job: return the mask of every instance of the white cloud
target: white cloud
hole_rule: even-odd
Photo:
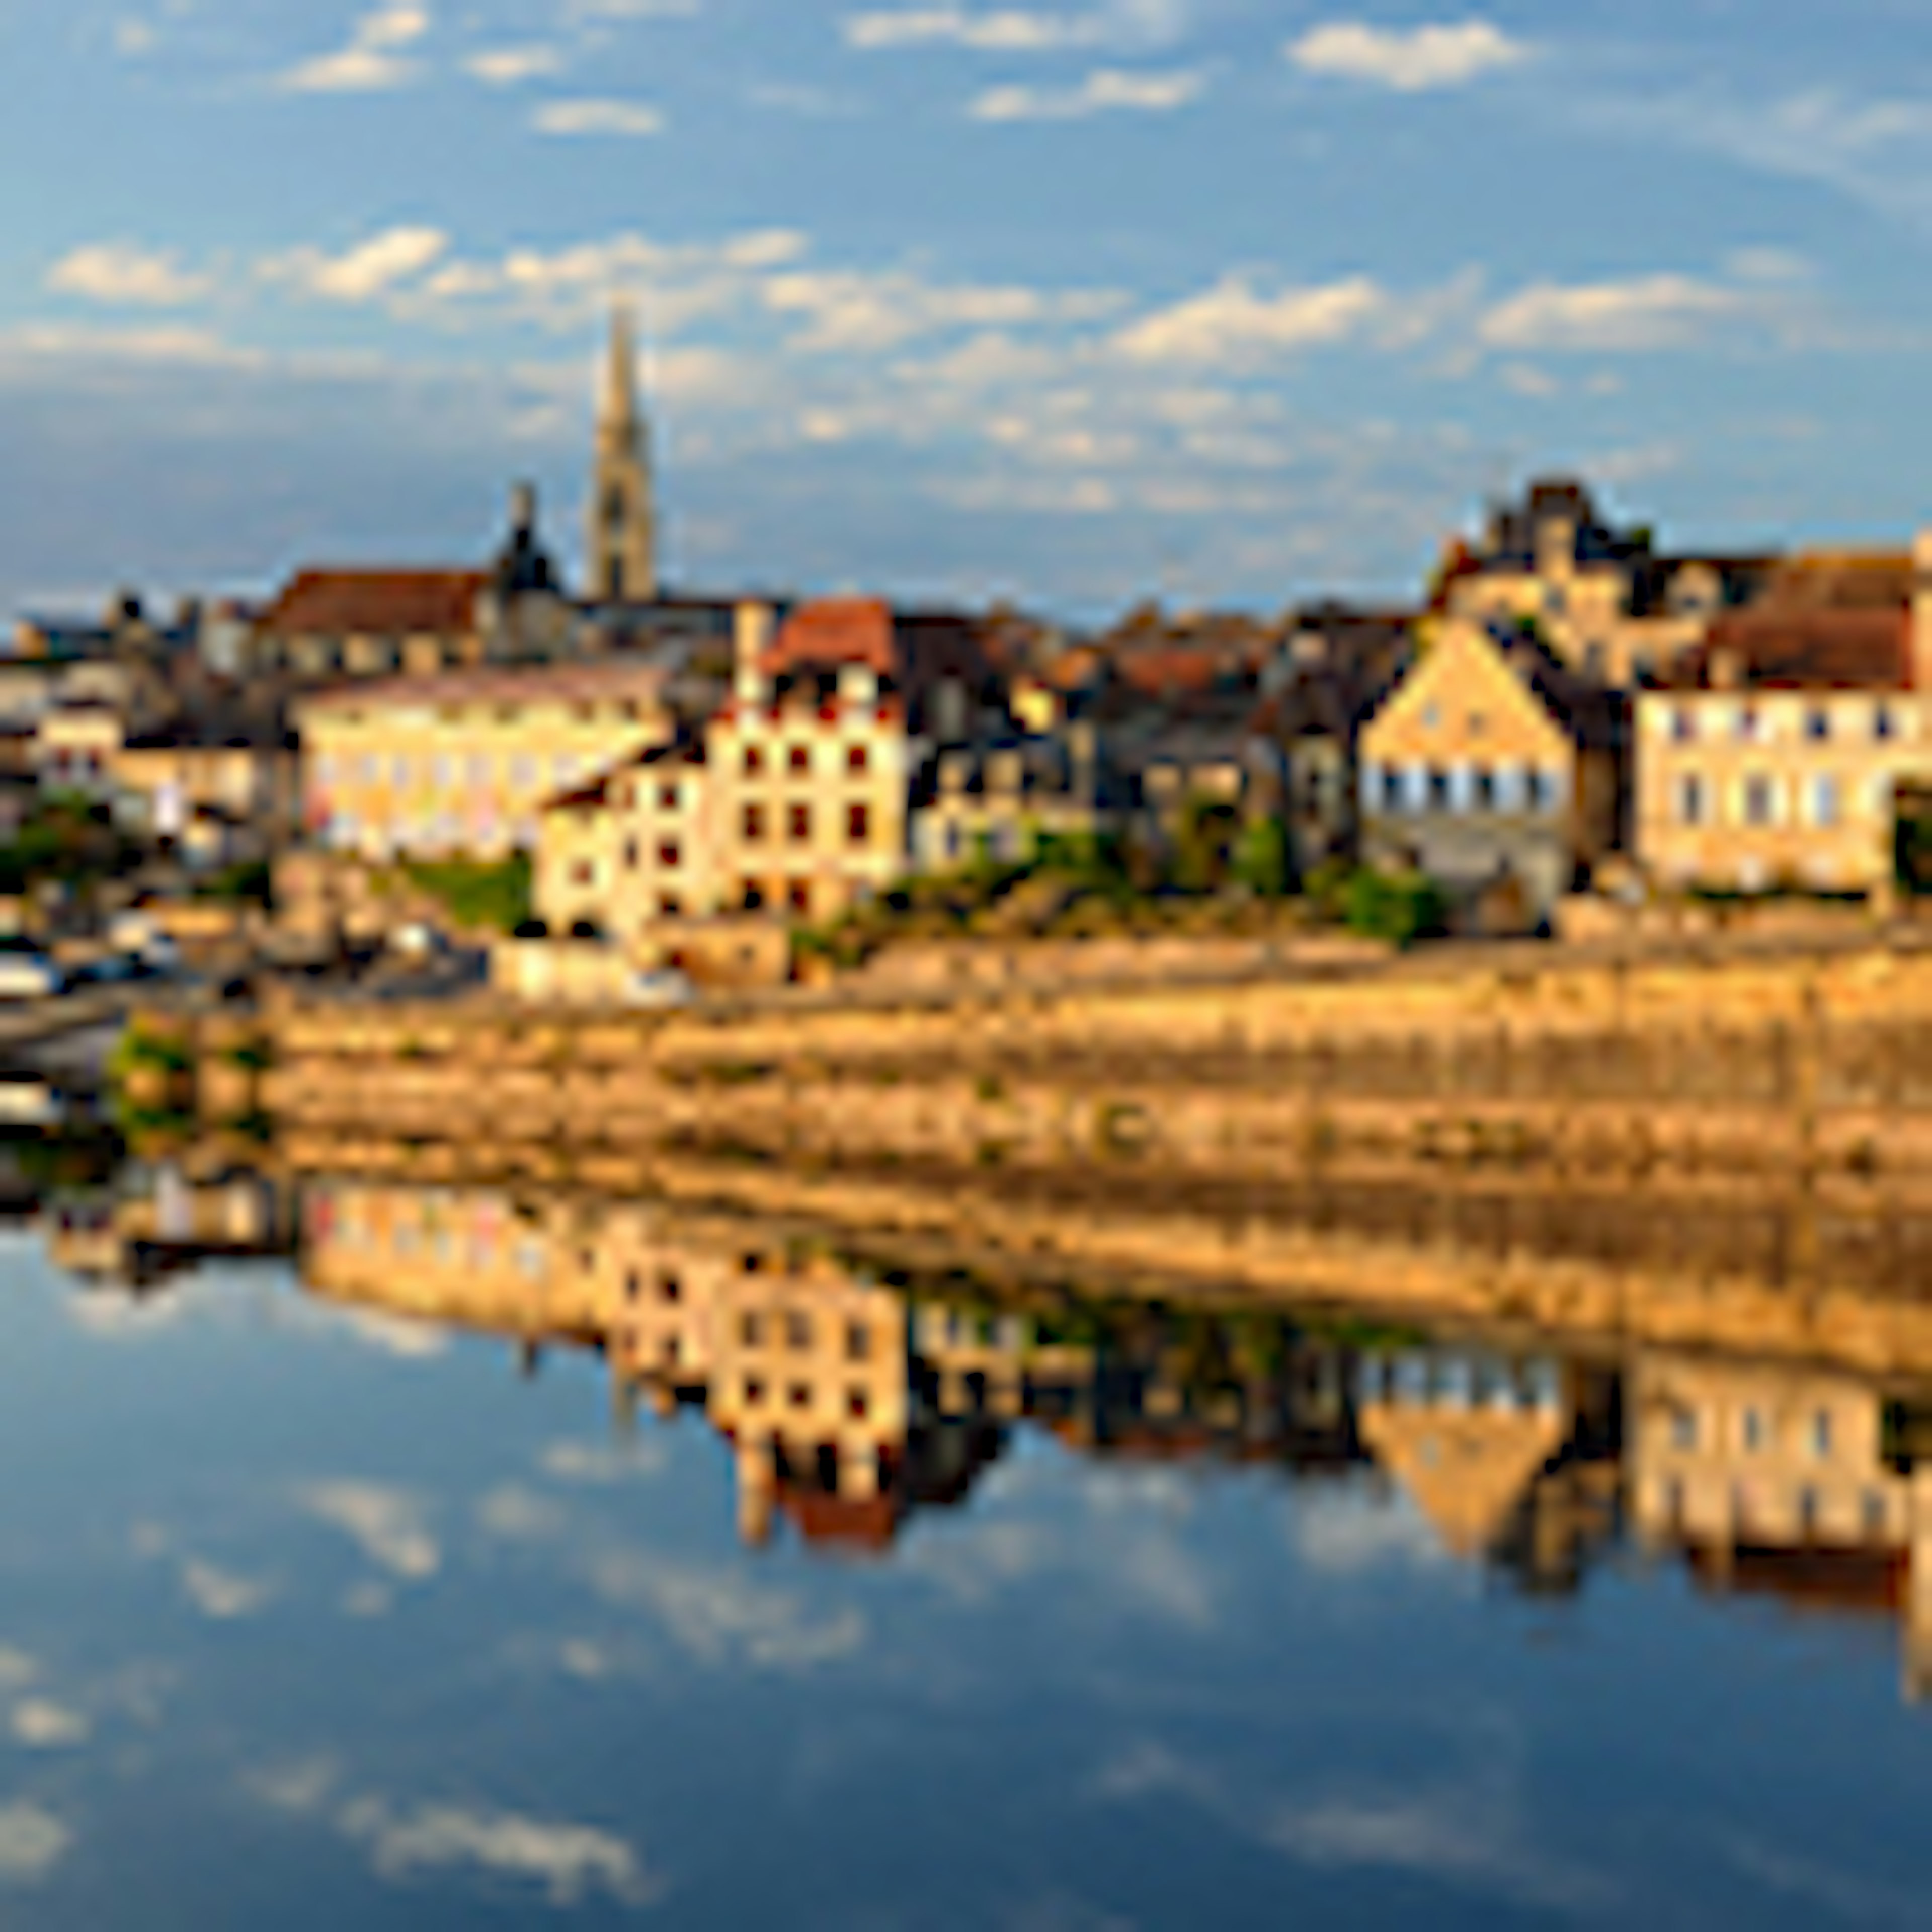
[[[473,77],[491,86],[508,86],[556,74],[565,63],[562,49],[542,43],[482,49],[465,58],[464,68]]]
[[[209,292],[209,278],[183,269],[173,251],[148,249],[132,243],[110,242],[83,245],[72,250],[52,266],[46,278],[49,289],[100,303],[116,305],[174,306],[193,302]]]
[[[373,1483],[343,1480],[314,1484],[302,1492],[302,1503],[311,1515],[348,1534],[372,1563],[403,1580],[419,1581],[435,1575],[441,1566],[441,1552],[426,1525],[426,1514],[421,1502],[407,1492]]]
[[[127,16],[116,21],[112,31],[112,43],[116,53],[124,58],[139,58],[152,50],[158,41],[158,31],[153,23],[136,17]]]
[[[74,1841],[72,1830],[58,1818],[36,1803],[20,1802],[0,1807],[0,1881],[17,1883],[35,1882],[45,1878],[67,1854]]]
[[[531,125],[538,133],[558,136],[648,137],[662,134],[666,124],[661,110],[645,103],[613,98],[581,98],[557,100],[545,104],[532,115]]]
[[[869,1628],[862,1612],[850,1606],[818,1616],[793,1593],[760,1587],[725,1568],[680,1563],[662,1556],[614,1547],[598,1553],[588,1567],[590,1586],[604,1601],[620,1608],[651,1611],[686,1654],[708,1664],[740,1662],[787,1672],[811,1670],[851,1656],[863,1648]]]
[[[1446,1564],[1445,1552],[1426,1520],[1406,1494],[1392,1496],[1354,1486],[1334,1492],[1312,1490],[1298,1502],[1290,1519],[1290,1538],[1302,1562],[1327,1576],[1353,1576],[1393,1567],[1440,1569]]]
[[[1189,10],[1184,0],[1114,0],[1114,3],[1081,11],[1011,7],[971,8],[949,4],[874,8],[848,14],[841,24],[847,44],[864,51],[940,46],[1001,53],[1043,52],[1070,49],[1165,44],[1180,37],[1186,26]]]
[[[256,1614],[272,1598],[274,1592],[272,1584],[233,1573],[202,1560],[191,1558],[184,1563],[181,1578],[182,1587],[192,1603],[204,1615],[215,1621],[234,1621]]]
[[[694,17],[700,10],[700,0],[568,0],[566,10],[568,17],[576,21],[605,22]]]
[[[29,1654],[13,1646],[0,1646],[0,1690],[18,1690],[37,1681],[41,1672],[38,1661]]]
[[[290,1817],[325,1819],[347,1839],[365,1849],[379,1876],[404,1880],[425,1871],[467,1868],[538,1883],[554,1904],[571,1906],[600,1892],[630,1906],[649,1905],[663,1894],[663,1882],[646,1870],[638,1850],[624,1838],[596,1827],[472,1805],[433,1803],[401,1808],[378,1796],[341,1793],[341,1771],[332,1758],[319,1756],[265,1768],[244,1778],[244,1788],[258,1802]]]
[[[1487,346],[1509,351],[1540,352],[1648,350],[1678,346],[1694,338],[1706,323],[1736,314],[1747,303],[1739,290],[1681,274],[1660,273],[1626,279],[1576,284],[1535,284],[1497,304],[1482,319],[1479,334]]]
[[[570,1484],[608,1484],[659,1473],[666,1466],[667,1452],[662,1443],[654,1438],[642,1438],[618,1445],[572,1439],[561,1439],[547,1446],[538,1459],[542,1472],[554,1480]]]
[[[15,1706],[10,1717],[10,1730],[15,1739],[30,1749],[43,1750],[65,1749],[84,1743],[91,1734],[92,1725],[85,1714],[46,1697],[28,1698]]]
[[[345,47],[298,64],[280,76],[279,85],[288,91],[306,92],[353,92],[386,91],[406,86],[417,76],[418,66],[402,52],[421,40],[429,32],[431,18],[426,8],[398,0],[362,16]]]
[[[1522,64],[1530,56],[1530,49],[1489,22],[1472,19],[1452,24],[1427,25],[1408,30],[1387,29],[1358,22],[1331,22],[1314,27],[1287,46],[1287,57],[1304,72],[1362,81],[1403,92],[1417,92],[1464,86],[1485,75]]]
[[[309,247],[292,250],[264,262],[262,272],[270,278],[287,282],[311,296],[338,302],[360,304],[392,292],[398,285],[425,271],[447,252],[449,238],[442,230],[424,226],[401,226],[387,230],[333,256]]]
[[[968,111],[974,119],[995,123],[1081,119],[1108,112],[1166,112],[1184,108],[1198,99],[1206,88],[1206,76],[1198,70],[1140,71],[1101,68],[1073,87],[1058,88],[1015,83],[988,88],[974,98]]]
[[[1090,319],[1117,308],[1120,297],[1105,291],[1048,292],[1022,285],[936,284],[906,272],[796,269],[771,275],[760,290],[764,304],[776,314],[802,318],[805,326],[790,345],[806,351],[871,354],[919,337],[960,328],[983,329]]]
[[[586,1826],[448,1804],[427,1804],[400,1811],[374,1798],[358,1800],[345,1807],[339,1822],[347,1837],[367,1847],[376,1872],[387,1878],[406,1879],[425,1870],[467,1867],[538,1883],[554,1904],[568,1906],[600,1891],[629,1906],[646,1906],[662,1894],[662,1882],[647,1872],[634,1846],[613,1833]]]
[[[1142,362],[1211,364],[1330,345],[1357,338],[1387,315],[1389,298],[1373,280],[1361,277],[1264,296],[1244,276],[1234,274],[1202,294],[1148,316],[1120,332],[1114,340],[1116,350],[1132,360]]]

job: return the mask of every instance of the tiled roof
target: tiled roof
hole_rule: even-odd
[[[1703,645],[1684,658],[1662,682],[1666,689],[1708,688],[1732,680],[1744,688],[1783,689],[1904,689],[1911,683],[1911,616],[1905,607],[1810,608],[1761,605],[1721,618],[1714,624]]]
[[[304,712],[496,702],[590,702],[629,697],[655,699],[660,695],[672,666],[661,653],[608,657],[592,662],[555,664],[482,667],[412,677],[406,676],[342,686],[304,698],[301,707]]]
[[[820,599],[799,606],[787,617],[766,653],[761,668],[769,676],[811,665],[868,664],[882,676],[892,676],[898,666],[891,608],[882,599],[853,597]]]
[[[1795,554],[1776,566],[1766,588],[1766,602],[1777,604],[1802,604],[1810,608],[1875,610],[1901,607],[1910,602],[1915,582],[1915,563],[1910,551],[1821,550]]]
[[[291,580],[257,622],[259,633],[270,637],[364,635],[388,637],[466,633],[474,627],[476,600],[490,581],[488,573],[478,570],[327,568],[304,568]]]

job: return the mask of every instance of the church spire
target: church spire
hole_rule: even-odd
[[[633,320],[628,303],[614,304],[610,327],[608,368],[598,418],[587,540],[589,594],[596,602],[646,602],[657,595],[655,514],[647,431],[638,396]]]

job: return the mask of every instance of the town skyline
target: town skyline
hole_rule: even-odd
[[[1534,473],[1575,472],[1692,548],[1888,540],[1924,520],[1903,394],[1922,363],[1928,169],[1898,10],[1882,4],[1758,9],[1748,40],[1724,7],[1551,23],[1532,8],[1350,10],[1246,4],[776,10],[711,4],[339,8],[15,8],[0,32],[40,77],[8,128],[8,296],[0,301],[0,428],[11,452],[0,577],[5,608],[94,596],[122,580],[177,590],[257,588],[303,556],[415,561],[476,552],[513,476],[535,480],[559,531],[578,527],[598,320],[614,287],[644,296],[674,581],[878,589],[904,599],[1025,602],[1079,617],[1138,600],[1274,608],[1322,591],[1383,596],[1417,580],[1444,538]]]

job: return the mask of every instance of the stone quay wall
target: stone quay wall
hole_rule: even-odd
[[[1721,1170],[1784,1176],[1827,1172],[1904,1177],[1932,1172],[1932,952],[1874,949],[1828,955],[1622,962],[1499,952],[1456,964],[1407,961],[1382,970],[1192,986],[1005,990],[896,1001],[777,996],[656,1012],[536,1012],[488,1002],[417,1007],[314,1001],[273,1006],[253,1021],[262,1063],[252,1103],[276,1123],[431,1139],[473,1136],[546,1144],[712,1146],[782,1159],[939,1160],[980,1169],[1106,1166],[1129,1188],[1172,1174],[1283,1177],[1342,1153],[1544,1172]],[[218,1032],[232,1069],[235,1021],[164,1022]]]

